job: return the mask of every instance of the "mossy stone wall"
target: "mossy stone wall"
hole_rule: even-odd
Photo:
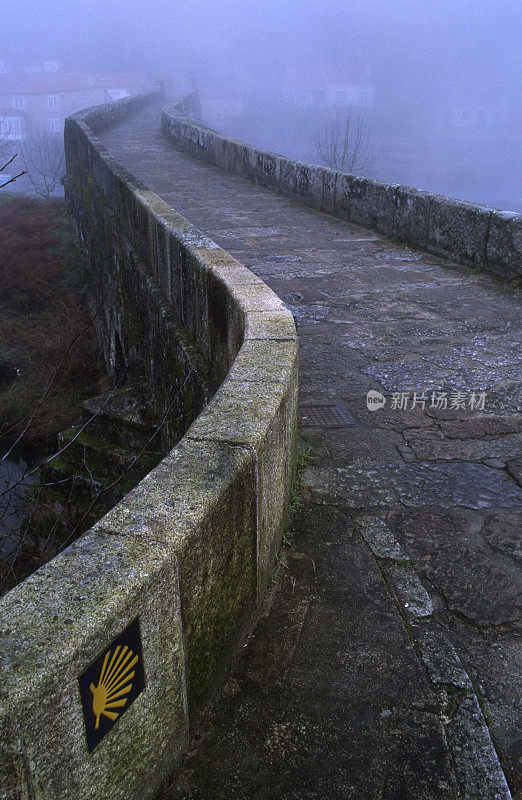
[[[318,165],[301,163],[230,138],[195,122],[185,115],[187,108],[178,102],[163,110],[162,122],[163,132],[181,150],[195,157],[238,175],[279,194],[323,212],[401,240],[463,264],[482,269],[505,281],[519,281],[522,277],[522,216],[398,185],[332,170]]]
[[[93,278],[91,304],[108,363],[116,368],[119,357],[141,378],[155,400],[183,422],[171,435],[181,440],[150,473],[82,537],[0,600],[0,800],[30,798],[50,800],[145,800],[154,796],[186,749],[190,730],[197,726],[202,710],[221,686],[229,664],[269,580],[286,519],[296,453],[297,370],[297,337],[291,313],[264,283],[185,220],[113,160],[95,133],[161,97],[160,91],[82,112],[66,120],[65,137],[67,164],[66,195]],[[81,674],[137,616],[141,632],[146,687],[93,750],[88,749],[78,680]]]

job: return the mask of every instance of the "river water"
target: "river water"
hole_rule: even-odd
[[[25,515],[27,488],[38,480],[38,470],[36,466],[37,462],[29,456],[11,454],[9,457],[0,461],[0,563],[16,549],[20,542],[20,527]]]

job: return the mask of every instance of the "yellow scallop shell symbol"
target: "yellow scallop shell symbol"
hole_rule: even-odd
[[[92,709],[96,718],[95,729],[99,728],[100,718],[102,714],[113,721],[117,719],[120,712],[111,710],[124,707],[129,693],[132,687],[132,680],[135,673],[133,669],[138,660],[138,655],[133,657],[133,651],[126,646],[118,645],[113,652],[109,650],[105,656],[98,684],[96,688],[92,682],[89,687],[93,697]]]

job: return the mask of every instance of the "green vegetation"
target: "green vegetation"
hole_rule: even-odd
[[[2,246],[0,257],[0,312],[2,320],[0,328],[0,433],[3,448],[24,431],[24,443],[52,436],[72,422],[83,399],[99,392],[100,368],[92,326],[88,327],[88,320],[84,305],[87,274],[73,232],[66,219],[62,201],[42,202],[29,197],[10,196],[0,218],[0,239]]]
[[[302,504],[302,474],[307,465],[314,461],[315,457],[311,447],[303,442],[299,442],[297,448],[295,472],[290,494],[290,502],[289,506],[290,516],[283,531],[280,550],[276,556],[276,561],[270,576],[270,583],[273,583],[278,569],[281,563],[284,563],[284,558],[288,549],[292,546],[292,518]]]
[[[302,503],[302,487],[301,480],[302,474],[308,463],[314,460],[313,450],[309,445],[299,441],[297,449],[296,462],[296,468],[293,482],[291,490],[290,503],[290,511],[293,515]]]

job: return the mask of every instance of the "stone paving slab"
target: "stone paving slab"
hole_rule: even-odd
[[[270,285],[293,312],[299,330],[301,403],[343,402],[357,425],[339,429],[302,428],[302,438],[312,455],[303,476],[302,497],[277,580],[253,634],[241,652],[223,697],[209,713],[208,724],[195,741],[183,768],[165,791],[165,800],[264,798],[490,799],[510,797],[498,757],[515,796],[519,784],[519,678],[522,658],[517,620],[520,584],[522,382],[521,361],[522,319],[519,296],[506,285],[429,254],[397,245],[374,233],[312,211],[178,153],[161,138],[158,109],[142,113],[102,136],[112,153],[176,209]],[[392,392],[487,392],[484,410],[412,408],[393,409]],[[386,395],[385,407],[369,412],[365,394],[371,389]]]

